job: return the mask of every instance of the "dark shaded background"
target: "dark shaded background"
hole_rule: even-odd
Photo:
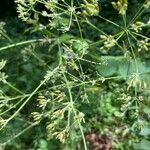
[[[16,6],[14,2],[14,0],[0,0],[0,18],[6,17],[9,16],[17,16],[17,13],[15,7],[16,9]]]

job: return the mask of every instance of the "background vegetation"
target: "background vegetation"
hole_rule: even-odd
[[[81,150],[129,150],[133,149],[138,150],[149,150],[150,144],[150,52],[150,0],[113,0],[45,0],[1,0],[0,9],[0,113],[0,149],[13,150]]]

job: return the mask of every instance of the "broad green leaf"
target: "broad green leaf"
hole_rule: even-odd
[[[143,141],[142,139],[140,143],[136,143],[133,145],[135,150],[149,150],[150,148],[150,141],[143,139]]]
[[[124,79],[126,79],[130,77],[134,74],[138,72],[140,76],[140,78],[145,80],[148,81],[150,70],[150,65],[148,63],[140,61],[141,60],[136,60],[136,62],[133,60],[128,61],[125,57],[117,56],[104,56],[100,59],[106,60],[106,64],[96,66],[96,70],[103,76],[106,77],[117,75],[115,76],[120,76]]]
[[[145,127],[141,129],[140,135],[146,136],[150,135],[150,128],[149,127]]]

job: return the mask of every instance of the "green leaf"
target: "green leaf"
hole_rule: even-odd
[[[108,77],[108,76],[112,76],[117,73],[118,64],[116,63],[118,63],[115,59],[115,57],[109,56],[105,56],[107,57],[102,57],[102,59],[106,61],[106,64],[103,64],[96,67],[97,71],[103,76]]]
[[[150,135],[150,128],[149,127],[145,127],[141,129],[140,135],[146,136]]]
[[[150,148],[150,141],[143,139],[143,141],[142,139],[140,143],[136,143],[133,145],[135,150],[149,150]]]
[[[136,60],[136,62],[133,60],[128,61],[125,57],[119,56],[105,56],[101,57],[102,60],[106,60],[106,64],[104,64],[96,66],[96,70],[103,76],[105,77],[117,75],[117,76],[121,76],[124,79],[126,79],[130,77],[135,73],[137,72],[137,69],[140,76],[140,78],[145,80],[148,81],[148,77],[150,72],[150,65],[146,64],[146,62],[143,62],[139,60]]]

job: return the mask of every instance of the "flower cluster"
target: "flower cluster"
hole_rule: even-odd
[[[106,49],[104,48],[109,49],[116,45],[116,41],[117,42],[112,35],[101,35],[100,37],[103,41],[104,39],[104,46],[100,48],[102,49]]]
[[[139,40],[137,46],[138,44],[138,51],[142,51],[143,50],[148,51],[150,48],[150,42],[148,38],[143,39],[145,40]]]
[[[135,31],[136,32],[138,32],[142,30],[142,28],[146,26],[146,24],[140,21],[139,21],[135,22],[135,23],[131,25],[131,29]]]
[[[125,15],[127,10],[128,4],[128,0],[120,0],[117,2],[112,2],[112,4],[114,8],[115,9],[119,11],[119,14],[124,15]]]
[[[0,81],[5,83],[6,80],[8,76],[6,75],[5,74],[5,73],[1,71],[4,67],[6,65],[6,61],[5,60],[1,60],[0,63]]]
[[[87,16],[97,16],[99,13],[99,9],[98,0],[83,0],[83,4],[80,5],[82,6],[84,10],[83,9],[83,14]]]

